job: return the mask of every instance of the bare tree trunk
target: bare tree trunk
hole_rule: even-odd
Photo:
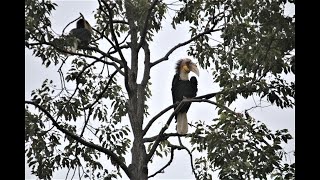
[[[129,44],[131,51],[131,66],[128,70],[127,83],[129,87],[127,90],[129,96],[128,105],[128,113],[134,137],[133,145],[131,150],[132,156],[132,161],[130,165],[129,164],[130,178],[132,180],[148,180],[147,156],[146,149],[143,140],[144,133],[143,132],[143,126],[145,99],[147,83],[149,79],[150,71],[150,51],[148,45],[145,41],[144,38],[140,37],[140,43],[138,43],[138,36],[139,28],[137,24],[138,20],[142,17],[137,17],[136,10],[137,9],[132,2],[128,0],[129,1],[125,1],[126,15],[129,24],[131,41]],[[137,83],[138,67],[138,53],[142,46],[145,53],[145,66],[142,83],[140,84]],[[140,36],[145,36],[145,34],[143,35],[140,34]]]
[[[144,89],[141,88],[141,85],[137,85],[136,82],[134,82],[130,81],[129,85],[135,83],[134,87],[136,87],[132,93],[132,95],[129,99],[129,110],[129,116],[131,125],[133,132],[134,138],[133,145],[131,150],[132,156],[132,162],[130,166],[129,165],[129,169],[131,176],[131,180],[144,180],[148,179],[148,171],[146,158],[147,154],[146,153],[146,149],[143,142],[143,129],[142,129],[144,105]]]
[[[128,73],[129,74],[128,79],[129,89],[127,89],[129,95],[128,106],[128,111],[130,122],[132,129],[134,137],[133,145],[131,150],[132,156],[132,161],[129,167],[130,174],[131,180],[144,180],[148,179],[148,173],[146,157],[146,149],[143,142],[143,130],[142,128],[144,115],[145,93],[146,83],[142,84],[137,84],[138,64],[138,52],[137,45],[136,41],[131,43],[131,67]],[[136,39],[134,35],[132,39]]]
[[[135,139],[133,143],[132,154],[132,159],[133,165],[132,163],[130,167],[131,176],[132,176],[131,180],[147,180],[148,178],[148,170],[146,162],[145,164],[146,157],[146,153],[145,148],[142,141],[140,139],[136,138]]]

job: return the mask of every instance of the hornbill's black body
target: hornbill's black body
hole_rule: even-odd
[[[189,80],[180,80],[179,74],[175,74],[173,79],[172,86],[172,93],[173,103],[180,102],[183,98],[183,97],[187,98],[191,98],[196,96],[197,90],[197,80],[195,77],[191,77],[191,79]],[[187,112],[190,107],[191,103],[185,103],[181,108],[179,112]]]
[[[91,39],[92,33],[92,29],[89,23],[84,19],[81,19],[77,21],[76,28],[75,28],[70,31],[70,35],[76,37],[79,41],[79,43],[75,43],[74,46],[75,50],[79,47],[77,46],[84,47],[88,46]]]
[[[195,76],[192,76],[189,81],[188,74],[191,70],[192,71],[199,75],[198,69],[194,63],[192,63],[190,59],[183,59],[178,61],[176,68],[176,73],[174,76],[172,83],[172,89],[171,87],[173,103],[179,102],[183,100],[185,98],[192,98],[196,96],[198,90],[197,85],[197,80]],[[177,130],[179,134],[186,134],[188,130],[187,118],[186,114],[188,111],[190,107],[191,103],[184,103],[180,110],[179,110],[175,116],[175,117],[177,121]]]

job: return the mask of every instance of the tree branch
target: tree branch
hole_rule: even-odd
[[[182,145],[180,146],[173,145],[169,143],[169,145],[167,146],[171,147],[175,147],[177,149],[185,149],[188,153],[190,157],[190,161],[192,170],[196,179],[197,180],[199,180],[199,178],[195,172],[193,164],[193,158],[192,154],[189,149]]]
[[[82,56],[98,60],[102,61],[102,60],[94,56],[89,55],[85,54],[78,53],[65,50],[60,48],[49,42],[44,41],[40,41],[39,39],[39,43],[30,43],[26,42],[26,44],[25,42],[26,46],[32,45],[30,46],[39,45],[45,44],[43,45],[49,45],[53,47],[59,51],[65,53],[72,55],[75,55]]]
[[[174,150],[177,148],[175,147],[171,147],[171,155],[170,159],[166,165],[159,170],[153,174],[147,177],[150,178],[155,176],[159,173],[163,173],[163,170],[171,164],[173,160],[174,156]]]
[[[115,34],[115,31],[113,25],[113,13],[111,8],[108,3],[104,0],[102,0],[102,2],[106,7],[108,11],[109,15],[109,20],[110,24],[109,24],[112,37],[115,43],[115,49],[118,53],[120,56],[125,72],[124,70],[125,81],[125,85],[127,90],[130,90],[128,82],[128,75],[129,69],[127,65],[127,63],[124,57],[121,49],[120,48],[117,38]]]
[[[116,59],[118,58],[113,57],[110,55],[106,53],[105,53],[97,48],[92,47],[82,48],[88,50],[93,50],[102,54],[103,56],[101,58],[97,58],[97,57],[85,54],[73,52],[62,49],[56,46],[52,43],[44,41],[42,41],[38,40],[38,43],[30,43],[26,42],[25,44],[28,46],[42,45],[42,44],[51,46],[53,47],[57,50],[61,52],[66,53],[72,55],[76,55],[85,57],[89,58],[94,59],[105,64],[111,65],[113,66],[117,66],[118,69],[118,67],[114,62],[110,62],[102,60],[103,57],[107,57],[112,60],[117,62],[117,61],[121,62],[120,61]]]
[[[169,126],[175,114],[180,110],[182,106],[186,101],[188,99],[183,99],[179,104],[172,114],[171,115],[167,121],[165,125],[161,130],[159,133],[159,134],[149,153],[147,154],[146,161],[149,162],[161,140],[161,138],[164,133],[166,129],[168,129]]]
[[[178,102],[176,103],[175,103],[166,108],[152,118],[148,123],[143,131],[143,136],[145,135],[151,126],[154,122],[155,121],[161,116],[169,110],[179,104],[179,102]],[[215,96],[216,95],[221,93],[222,92],[219,92],[215,93],[211,93],[204,95],[192,98],[195,99],[209,99]]]
[[[168,60],[170,55],[177,49],[188,44],[197,39],[206,34],[210,34],[210,33],[222,30],[222,28],[218,29],[209,29],[197,35],[186,41],[182,43],[180,43],[175,46],[167,52],[167,54],[163,57],[156,61],[151,63],[151,67],[152,67],[166,60]]]
[[[91,103],[93,104],[87,105],[85,108],[84,106],[84,110],[91,108],[101,99],[103,95],[106,91],[111,83],[113,78],[116,74],[118,71],[117,69],[116,71],[111,74],[107,83],[104,89],[103,90],[98,96],[95,101],[96,102]]]
[[[190,161],[192,170],[194,175],[196,179],[197,180],[199,180],[199,178],[196,173],[194,169],[193,162],[193,158],[192,154],[189,149],[182,145],[180,146],[174,145],[170,143],[169,142],[168,146],[171,147],[171,155],[170,159],[166,165],[157,171],[153,174],[147,177],[150,178],[155,176],[159,173],[163,173],[163,170],[166,168],[172,163],[174,155],[174,150],[178,149],[179,150],[183,149],[187,151],[190,157]]]
[[[170,133],[164,133],[160,139],[162,141],[166,140],[170,137],[195,137],[195,135],[193,134],[186,134]],[[158,136],[159,135],[156,135],[148,138],[144,138],[143,141],[144,143],[148,142],[152,142],[156,140]],[[200,137],[198,136],[196,135],[196,137]]]
[[[69,25],[78,20],[82,17],[81,16],[77,18],[66,25],[62,32],[62,36],[63,35],[65,30]],[[80,12],[80,14],[81,14],[81,13]]]
[[[144,63],[145,65],[144,69],[143,78],[141,82],[141,84],[144,88],[146,86],[150,77],[150,51],[148,43],[144,43],[143,46],[142,46],[145,53],[145,59]]]
[[[144,21],[144,26],[140,35],[140,41],[138,47],[139,50],[143,45],[145,42],[145,40],[146,36],[149,23],[149,19],[151,18],[152,9],[153,10],[155,6],[158,1],[159,0],[153,0],[153,1],[151,5],[148,10],[147,14]]]
[[[121,60],[120,60],[117,58],[110,55],[110,53],[106,53],[99,49],[95,47],[87,47],[82,49],[91,50],[98,52],[102,55],[104,55],[100,58],[106,57],[110,59],[115,62],[120,63],[118,64],[123,65]]]
[[[176,103],[171,105],[163,110],[151,119],[148,123],[143,131],[143,136],[145,135],[155,120],[156,120],[165,113],[172,108],[179,104],[179,102]]]
[[[30,101],[25,101],[26,104],[30,104],[38,108],[39,109],[51,120],[53,125],[59,130],[68,136],[69,136],[78,142],[88,147],[104,153],[109,156],[110,156],[110,158],[120,166],[130,179],[130,174],[128,168],[116,154],[112,151],[90,142],[88,142],[76,135],[65,129],[59,125],[57,121],[53,118],[49,112],[39,105],[34,102]]]
[[[206,102],[215,105],[220,108],[222,108],[235,115],[239,115],[238,114],[227,107],[223,105],[217,103],[209,100],[207,99],[197,99],[191,98],[193,99],[183,99],[179,104],[175,110],[171,115],[167,121],[165,125],[161,130],[158,135],[158,136],[155,141],[155,142],[152,147],[150,151],[147,155],[147,161],[149,161],[154,153],[161,140],[166,129],[168,129],[169,126],[174,116],[181,108],[184,103],[197,102]]]
[[[119,62],[121,65],[121,61],[114,57],[109,54],[105,53],[99,49],[97,48],[92,47],[82,48],[88,50],[93,50],[97,52],[98,52],[103,55],[102,57],[98,58],[98,57],[85,54],[77,53],[68,51],[60,48],[49,42],[43,41],[38,40],[38,43],[27,43],[29,42],[24,43],[28,46],[30,45],[32,46],[45,44],[43,45],[49,45],[53,47],[57,50],[61,52],[66,53],[72,55],[76,55],[85,57],[89,58],[94,59],[97,61],[105,64],[114,66],[123,76],[124,74],[122,70],[121,70],[119,66],[115,63],[116,62]],[[110,61],[102,60],[105,56],[106,57],[108,58],[115,62],[109,62]]]
[[[131,34],[128,33],[125,38],[124,38],[122,42],[119,43],[119,45],[123,44],[129,36]],[[112,48],[115,48],[112,46],[108,51],[109,54],[113,54],[117,52],[116,50],[111,51]],[[126,49],[129,48],[129,45],[127,44],[125,45],[123,45],[118,48],[122,49]]]

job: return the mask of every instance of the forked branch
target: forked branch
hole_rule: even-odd
[[[169,166],[173,160],[174,156],[174,150],[177,148],[175,147],[171,147],[171,154],[170,159],[167,164],[160,169],[156,172],[153,174],[147,177],[150,178],[155,176],[159,173],[163,173],[165,168]]]
[[[179,150],[183,149],[187,151],[190,157],[190,161],[192,170],[194,175],[196,179],[196,180],[200,180],[199,179],[194,169],[193,162],[193,158],[192,154],[190,150],[184,146],[180,146],[174,145],[170,143],[168,145],[171,149],[171,154],[170,159],[167,164],[153,174],[147,177],[149,178],[153,177],[160,173],[163,173],[165,168],[166,168],[172,163],[174,156],[174,150],[178,149]]]
[[[184,103],[197,102],[204,102],[212,104],[218,107],[226,110],[232,114],[237,115],[239,115],[238,114],[227,107],[223,105],[217,103],[213,101],[211,101],[207,99],[196,99],[192,98],[194,99],[183,99],[176,108],[174,112],[172,113],[164,126],[160,131],[150,151],[147,155],[147,159],[148,163],[149,161],[153,155],[163,136],[165,131],[167,130],[172,120],[175,115],[181,108]],[[175,105],[171,105],[172,107]]]
[[[143,136],[145,135],[151,126],[154,122],[155,121],[165,113],[171,109],[172,108],[178,105],[180,103],[178,102],[176,103],[175,103],[166,108],[153,117],[148,123],[143,131]],[[218,93],[211,93],[204,95],[192,98],[195,99],[209,99],[213,97],[218,94],[221,94],[221,92],[216,92]]]

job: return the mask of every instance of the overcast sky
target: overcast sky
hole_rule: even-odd
[[[168,60],[151,69],[151,78],[152,86],[151,85],[152,98],[148,102],[150,116],[146,120],[148,120],[165,108],[172,104],[171,93],[171,84],[174,73],[174,68],[176,61],[182,58],[188,57],[186,51],[188,47],[182,47],[174,52]],[[64,0],[66,1],[55,1],[58,5],[57,9],[52,14],[52,28],[56,33],[61,34],[63,28],[70,22],[78,17],[81,12],[93,27],[94,25],[94,12],[98,6],[94,0],[86,1]],[[45,79],[52,79],[56,85],[60,85],[59,75],[57,72],[57,67],[44,68],[41,64],[41,59],[32,57],[32,52],[26,49],[25,56],[25,98],[29,101],[31,91],[40,87],[42,83]],[[168,50],[177,44],[189,39],[188,29],[186,25],[180,25],[175,31],[171,28],[169,16],[163,23],[163,28],[159,33],[155,35],[153,43],[150,44],[151,54],[151,61],[154,61],[164,56]],[[271,106],[266,108],[257,108],[251,111],[252,116],[266,124],[271,130],[288,129],[291,135],[295,138],[295,118],[294,109],[281,109],[275,106]],[[155,179],[195,179],[191,170],[189,156],[185,151],[175,151],[175,158],[169,167],[165,169],[165,173],[157,175]],[[209,122],[216,114],[215,107],[210,104],[202,103],[193,103],[188,113],[188,117],[189,121],[193,122],[201,119]],[[211,75],[213,71],[200,69],[200,77],[198,77],[198,95],[202,95],[220,90],[218,85],[214,84]],[[154,123],[154,125],[146,136],[151,136],[157,134],[172,112],[171,110]],[[237,111],[240,112],[255,105],[252,97],[245,100],[240,98],[232,107],[237,107]],[[149,175],[160,168],[166,163],[168,158],[161,160],[157,157],[152,164],[149,164]],[[295,144],[293,139],[284,147],[287,152],[293,151]],[[58,173],[54,173],[53,179],[65,179],[66,170]],[[30,174],[30,170],[26,164],[25,174],[27,179],[36,179]],[[171,123],[170,127],[166,132],[175,132],[175,123]],[[294,9],[289,7],[288,14],[294,14]],[[76,24],[71,24],[67,30],[71,30]],[[294,81],[294,76],[289,76],[288,79]],[[294,161],[294,156],[291,156],[291,161]],[[183,143],[188,142],[183,139]],[[189,132],[193,130],[192,127]],[[131,160],[131,158],[126,159]]]

